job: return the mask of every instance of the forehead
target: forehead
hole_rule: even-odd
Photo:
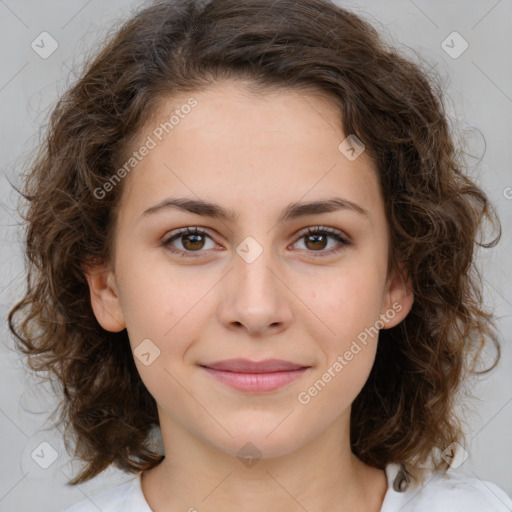
[[[180,94],[161,100],[159,107],[145,126],[132,150],[137,148],[150,138],[155,142],[154,146],[129,176],[124,194],[139,203],[139,208],[150,206],[168,194],[194,196],[224,204],[233,209],[242,208],[272,208],[272,204],[291,203],[301,198],[312,200],[322,197],[339,195],[355,202],[365,203],[370,206],[380,199],[374,162],[363,153],[353,161],[347,158],[339,146],[346,138],[341,126],[341,113],[338,103],[322,92],[286,89],[265,92],[253,91],[240,82],[225,81],[198,92]],[[183,107],[193,104],[193,108]]]

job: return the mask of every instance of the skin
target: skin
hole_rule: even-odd
[[[161,352],[149,366],[134,357],[141,379],[157,402],[165,454],[163,463],[142,475],[142,488],[147,501],[155,512],[186,510],[215,511],[379,511],[387,488],[385,472],[363,464],[350,450],[349,427],[351,404],[365,383],[374,361],[378,337],[370,338],[366,346],[305,406],[298,401],[299,393],[308,390],[364,330],[399,303],[401,309],[382,328],[390,328],[404,320],[414,301],[409,286],[394,272],[387,274],[389,241],[387,221],[374,163],[364,153],[352,162],[337,148],[345,138],[333,101],[320,93],[288,90],[263,94],[247,92],[242,82],[224,81],[198,93],[180,95],[162,102],[161,118],[154,119],[139,136],[143,142],[159,122],[193,96],[199,103],[125,178],[115,232],[113,261],[88,268],[92,307],[99,322],[108,331],[127,329],[132,350],[148,338]],[[235,390],[214,379],[197,365],[237,357],[255,360],[278,358],[312,367],[297,380],[276,391],[250,394]],[[169,208],[145,217],[142,212],[171,196],[206,200],[237,211],[237,221],[223,221]],[[366,216],[346,208],[276,223],[280,213],[290,203],[336,197],[354,202],[368,212]],[[172,243],[175,250],[194,252],[198,257],[179,257],[162,243],[181,228],[198,226],[209,234],[195,242],[182,236]],[[303,230],[320,226],[331,227],[352,243],[343,246],[332,236],[317,243]],[[253,237],[264,251],[249,264],[235,250],[247,236]],[[253,466],[244,465],[236,454],[249,441],[260,451]]]

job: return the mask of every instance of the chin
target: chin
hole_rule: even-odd
[[[260,437],[252,437],[236,436],[228,446],[219,446],[217,447],[229,455],[239,458],[243,462],[249,460],[248,467],[252,465],[250,461],[254,460],[279,458],[288,454],[299,448],[299,445],[288,439],[287,443],[277,442],[271,442],[263,435]]]
[[[282,415],[276,422],[261,421],[257,424],[249,426],[245,425],[237,425],[233,423],[226,427],[233,437],[220,434],[221,437],[214,440],[210,438],[210,442],[220,450],[232,456],[241,457],[249,456],[258,459],[267,459],[280,457],[288,454],[296,450],[302,446],[305,441],[303,435],[299,432],[298,427],[292,430],[290,424],[285,425],[287,420],[280,424],[283,419]]]

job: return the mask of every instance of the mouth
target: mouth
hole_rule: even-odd
[[[203,365],[199,365],[211,376],[222,383],[240,391],[251,392],[267,392],[276,390],[294,381],[303,375],[311,366],[294,363],[287,361],[274,359],[257,362],[244,359],[231,359]]]

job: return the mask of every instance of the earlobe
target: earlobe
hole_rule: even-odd
[[[124,315],[122,311],[113,272],[106,264],[84,265],[82,267],[89,287],[91,303],[92,308],[96,318],[101,326],[106,330],[112,332],[118,332],[123,330],[126,326]]]
[[[384,323],[384,329],[389,329],[399,324],[407,316],[411,309],[414,301],[414,294],[412,288],[412,280],[401,266],[401,273],[394,269],[391,272],[387,282],[386,295],[384,303],[385,310],[382,312]]]

